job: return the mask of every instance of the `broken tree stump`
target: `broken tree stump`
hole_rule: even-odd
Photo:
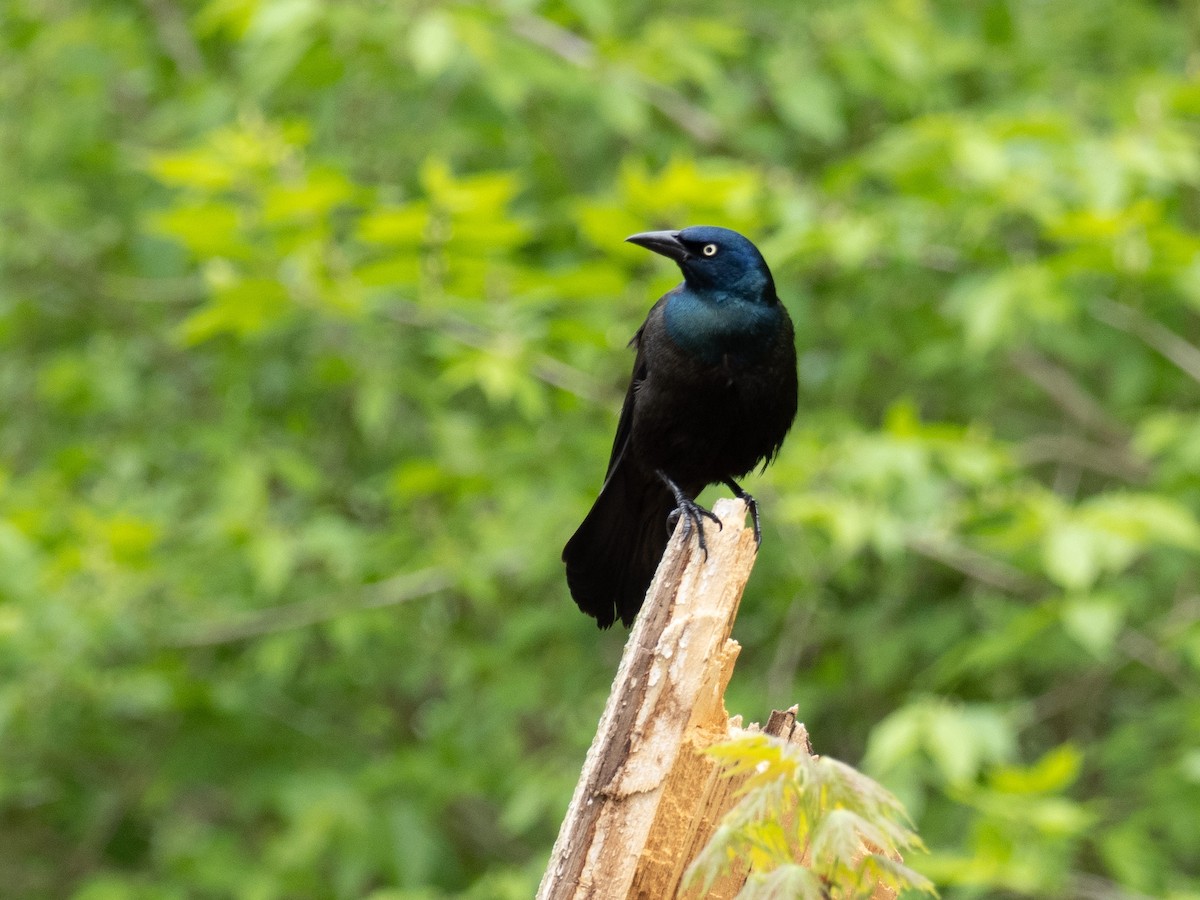
[[[707,557],[681,522],[671,540],[628,641],[603,714],[537,896],[539,900],[672,897],[677,893],[682,873],[725,809],[705,815],[704,801],[712,794],[717,764],[701,752],[729,735],[729,721],[723,698],[740,647],[729,637],[743,590],[757,553],[752,532],[745,528],[746,505],[739,500],[722,499],[713,507],[724,528],[706,525]]]
[[[746,506],[741,500],[722,499],[713,506],[724,527],[706,526],[707,558],[682,522],[675,530],[629,638],[604,711],[537,894],[537,900],[657,900],[679,896],[699,900],[698,890],[682,890],[683,872],[709,840],[723,815],[734,805],[736,791],[745,778],[721,777],[721,765],[703,751],[741,731],[741,717],[729,718],[723,699],[740,647],[729,635],[757,552],[752,532],[745,527]],[[773,712],[763,731],[810,750],[807,733],[793,709]],[[743,888],[750,873],[743,864],[718,880],[703,896],[704,900],[730,900]],[[880,884],[873,900],[894,900],[895,893]]]

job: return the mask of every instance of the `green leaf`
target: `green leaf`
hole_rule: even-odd
[[[1110,654],[1124,623],[1125,611],[1122,605],[1112,597],[1087,595],[1066,600],[1061,615],[1064,630],[1092,654],[1102,658]]]
[[[277,280],[264,278],[247,278],[214,285],[212,300],[181,322],[176,332],[183,345],[196,345],[222,334],[230,334],[244,338],[255,337],[282,323],[290,309],[289,297],[285,288]]]
[[[743,900],[820,900],[827,896],[825,888],[820,879],[813,871],[802,866],[793,864],[779,867],[768,873],[753,873],[737,896]]]
[[[1002,792],[1018,794],[1035,794],[1061,791],[1074,783],[1080,772],[1084,756],[1074,745],[1064,744],[1046,753],[1036,762],[1029,767],[1003,766],[993,769],[989,777],[992,784]]]

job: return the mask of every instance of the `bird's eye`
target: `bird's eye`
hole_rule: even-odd
[[[709,243],[703,247],[702,253],[707,257],[715,256],[718,251],[718,246],[714,243]]]

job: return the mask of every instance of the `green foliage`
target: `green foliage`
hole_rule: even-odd
[[[723,762],[723,777],[744,776],[737,803],[722,819],[714,835],[685,873],[685,883],[699,884],[702,893],[708,892],[718,877],[736,863],[751,865],[753,873],[737,896],[747,898],[869,898],[881,884],[897,892],[911,890],[937,896],[931,881],[899,862],[901,853],[925,848],[907,824],[907,815],[899,801],[881,785],[849,766],[829,757],[814,757],[804,749],[764,734],[745,734],[709,748],[709,754]]]
[[[623,635],[597,633],[568,600],[557,553],[597,490],[631,360],[624,345],[674,273],[620,243],[632,231],[709,221],[745,230],[764,249],[797,325],[803,411],[776,465],[748,486],[762,502],[767,534],[735,635],[744,646],[728,704],[749,716],[797,703],[821,753],[858,762],[904,801],[931,853],[911,861],[948,896],[1196,895],[1200,890],[1200,624],[1200,237],[1200,20],[1187,3],[912,0],[630,4],[577,0],[436,3],[285,0],[0,0],[0,560],[0,884],[16,897],[527,897],[533,892],[608,689]]]

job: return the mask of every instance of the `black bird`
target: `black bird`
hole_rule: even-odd
[[[626,240],[675,260],[685,280],[656,303],[630,344],[637,348],[632,379],[625,398],[604,483],[596,502],[563,551],[568,584],[576,604],[606,629],[619,617],[628,627],[639,610],[677,518],[682,514],[696,529],[700,546],[706,550],[703,519],[720,520],[693,500],[706,485],[722,482],[750,506],[756,540],[761,540],[757,503],[734,481],[776,455],[797,411],[797,380],[793,325],[777,295],[773,278],[760,252],[747,238],[729,229],[696,225],[681,230],[637,233]]]

